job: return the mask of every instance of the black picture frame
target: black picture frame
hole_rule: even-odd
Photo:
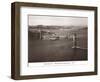
[[[49,4],[35,3],[33,3],[19,2],[15,2],[11,4],[11,78],[16,80],[31,79],[46,78],[62,77],[77,76],[92,75],[97,75],[97,7],[85,6],[68,5]],[[67,73],[51,74],[35,75],[26,75],[24,76],[20,75],[20,15],[21,17],[20,13],[20,9],[22,6],[27,7],[34,7],[51,8],[64,9],[68,9],[83,10],[94,11],[95,16],[94,17],[94,56],[95,54],[94,61],[94,71],[90,72],[83,72],[71,73]]]

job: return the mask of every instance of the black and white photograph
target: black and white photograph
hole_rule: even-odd
[[[29,63],[34,62],[48,62],[65,61],[87,61],[88,59],[88,19],[87,17],[69,16],[62,16],[44,15],[34,15],[30,14],[32,15],[28,15],[28,61]]]
[[[27,79],[49,78],[60,77],[78,76],[89,75],[97,75],[97,44],[97,31],[98,33],[97,24],[97,7],[91,6],[71,5],[51,4],[35,3],[19,2],[15,2],[13,3],[12,4],[11,11],[12,16],[11,21],[11,68],[11,75],[12,79],[18,80]]]

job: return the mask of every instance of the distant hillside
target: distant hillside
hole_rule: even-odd
[[[35,25],[37,26],[29,26],[29,28],[34,29],[77,29],[86,28],[88,27],[76,26],[56,26],[50,25],[52,26],[39,25]]]

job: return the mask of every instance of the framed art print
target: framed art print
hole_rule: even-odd
[[[75,76],[92,75],[96,75],[97,73],[97,7],[85,6],[65,5],[50,4],[30,3],[19,2],[15,2],[13,3],[12,4],[12,13],[11,17],[12,23],[11,21],[12,26],[11,30],[12,32],[11,37],[12,35],[11,45],[12,43],[12,47],[11,64],[12,62],[11,69],[11,76],[12,78],[17,80],[24,79],[29,79],[59,77]]]

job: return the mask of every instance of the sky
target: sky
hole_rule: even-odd
[[[47,26],[51,25],[64,26],[87,26],[88,22],[88,18],[86,17],[75,17],[61,16],[49,16],[35,15],[28,15],[28,25],[32,26],[37,25],[49,25]]]

